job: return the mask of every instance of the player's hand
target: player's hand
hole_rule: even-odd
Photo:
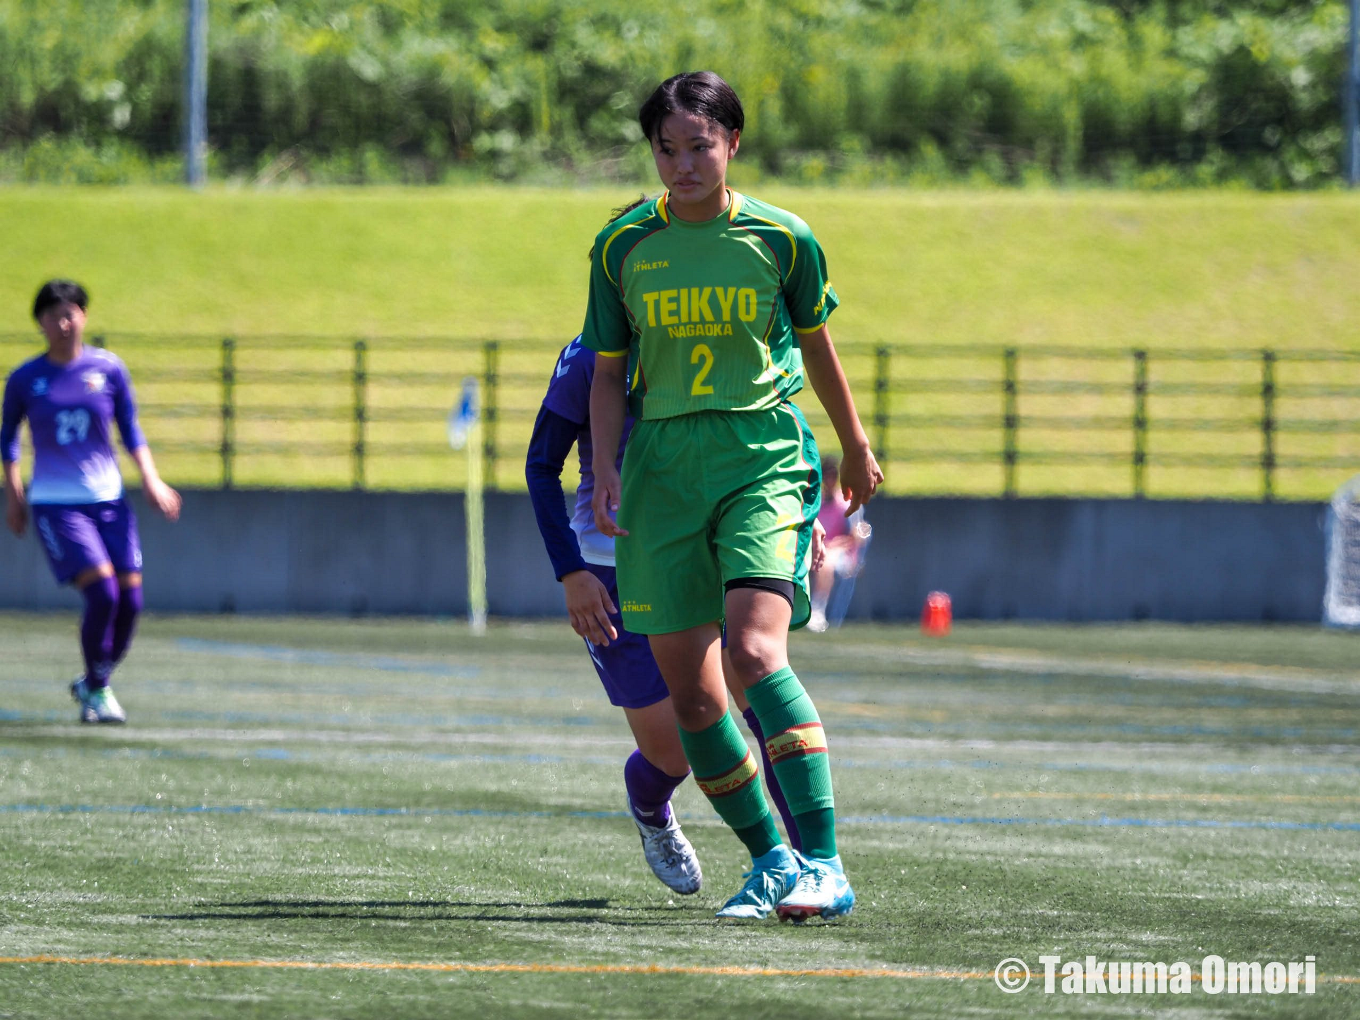
[[[619,528],[612,515],[617,513],[620,499],[621,481],[618,471],[612,465],[595,467],[595,484],[592,503],[596,528],[604,536],[614,538],[628,535],[627,531]]]
[[[867,443],[862,449],[844,452],[839,477],[842,494],[849,502],[844,516],[849,517],[867,503],[883,480],[884,475]]]
[[[825,529],[819,520],[814,520],[812,537],[811,556],[810,564],[812,572],[818,572],[822,570],[825,564],[826,556],[826,550]]]
[[[178,521],[182,504],[182,498],[178,492],[157,478],[146,479],[144,486],[144,493],[149,503],[171,522]]]
[[[26,529],[28,515],[26,502],[22,499],[11,498],[6,501],[6,523],[9,529],[17,536],[22,537]]]
[[[562,580],[570,623],[575,632],[593,644],[607,646],[611,640],[617,640],[618,634],[608,615],[617,612],[606,587],[600,580],[587,570],[578,570],[563,576]]]

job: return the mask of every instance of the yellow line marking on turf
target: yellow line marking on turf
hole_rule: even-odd
[[[933,970],[900,970],[855,968],[805,969],[640,965],[577,965],[496,963],[490,964],[420,962],[261,960],[223,960],[102,957],[67,957],[39,955],[28,957],[0,957],[0,964],[115,965],[149,967],[305,969],[310,970],[345,970],[495,973],[596,974],[868,978],[981,980],[993,978],[992,972]]]
[[[495,963],[491,964],[420,962],[265,960],[218,960],[161,958],[71,957],[39,955],[27,957],[0,957],[0,964],[116,965],[146,967],[225,968],[493,973],[665,975],[694,976],[932,979],[953,980],[994,980],[994,972],[920,969],[901,970],[857,968],[789,969],[726,966],[722,967],[639,965],[579,965]],[[1316,983],[1360,984],[1360,976],[1317,974]],[[1190,980],[1200,983],[1201,974],[1193,973]]]
[[[1245,802],[1302,803],[1360,803],[1360,795],[1291,795],[1287,794],[1269,795],[1204,793],[1142,793],[1042,791],[1011,791],[990,793],[991,799],[1070,799],[1172,801]]]

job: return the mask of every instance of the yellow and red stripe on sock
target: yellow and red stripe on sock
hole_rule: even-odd
[[[759,769],[749,750],[742,760],[732,768],[718,775],[707,777],[696,776],[696,782],[701,791],[709,798],[717,798],[733,794],[744,788],[757,778]]]
[[[828,750],[825,734],[821,722],[812,722],[797,725],[766,739],[766,749],[771,765],[784,761],[810,754],[826,754]]]

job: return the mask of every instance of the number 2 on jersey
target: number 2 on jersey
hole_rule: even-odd
[[[714,393],[714,387],[704,382],[714,363],[714,355],[707,344],[699,343],[693,348],[690,361],[692,365],[703,362],[692,384],[691,395],[700,396]]]

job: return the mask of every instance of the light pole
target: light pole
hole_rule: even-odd
[[[1353,188],[1360,186],[1360,0],[1350,0],[1350,19],[1347,49],[1348,63],[1344,92],[1345,124],[1345,174],[1348,185]]]
[[[184,138],[186,182],[190,187],[202,187],[205,178],[207,77],[207,0],[187,0],[187,17],[185,45],[184,108]]]

